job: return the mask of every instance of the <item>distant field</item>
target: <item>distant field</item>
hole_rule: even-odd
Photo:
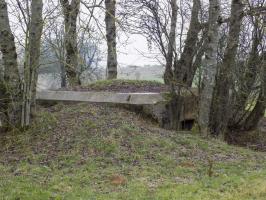
[[[158,65],[154,65],[152,66],[145,66],[141,67],[135,66],[130,66],[119,69],[118,78],[122,79],[141,80],[149,80],[163,82],[163,74],[164,70],[163,66]]]

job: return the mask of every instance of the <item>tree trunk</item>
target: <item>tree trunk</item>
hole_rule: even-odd
[[[258,125],[258,124],[262,118],[265,114],[266,102],[265,93],[262,93],[265,92],[265,88],[264,91],[262,90],[260,94],[256,104],[254,108],[243,123],[241,125],[239,130],[247,131],[251,131],[256,129]]]
[[[260,93],[258,99],[254,108],[245,120],[243,120],[239,127],[240,127],[241,130],[250,131],[256,129],[258,124],[259,123],[261,118],[264,117],[266,108],[266,54],[264,51],[262,54],[262,61],[261,80],[261,86]]]
[[[41,43],[41,39],[43,26],[42,13],[43,4],[42,0],[35,0],[31,2],[31,15],[29,27],[29,35],[27,47],[25,53],[29,55],[26,57],[24,71],[24,82],[23,93],[24,99],[23,97],[22,119],[21,123],[22,127],[26,127],[30,125],[30,119],[35,110],[35,105],[36,88],[38,76],[37,74],[37,70],[39,66],[40,49]]]
[[[61,88],[65,88],[67,86],[66,77],[66,72],[65,67],[61,62],[60,64],[60,70],[61,84]]]
[[[198,52],[198,37],[199,33],[202,29],[198,19],[200,8],[201,10],[201,4],[200,0],[193,0],[193,4],[191,18],[190,25],[188,30],[184,48],[183,52],[181,54],[180,58],[177,62],[177,64],[174,68],[174,71],[176,79],[180,84],[190,87],[192,84],[195,73],[198,66],[193,64],[194,58],[196,61],[195,57]]]
[[[224,135],[227,129],[228,123],[230,117],[231,111],[231,99],[230,90],[232,89],[232,85],[233,77],[232,79],[233,71],[233,67],[236,65],[235,60],[237,52],[239,42],[239,38],[241,29],[241,25],[243,17],[243,12],[244,6],[241,0],[232,0],[231,10],[231,14],[229,28],[229,34],[222,64],[221,64],[219,69],[219,73],[217,77],[217,84],[215,90],[211,111],[212,115],[211,121],[210,126],[211,124],[210,130],[212,135]]]
[[[176,35],[177,17],[178,8],[177,5],[177,0],[171,0],[171,7],[172,11],[171,16],[171,24],[169,37],[168,42],[168,49],[166,57],[166,64],[164,76],[164,80],[166,84],[170,84],[173,78],[173,69],[172,69],[175,51],[176,41]]]
[[[3,77],[1,75],[0,78],[0,132],[1,132],[5,131],[8,127],[8,114],[7,116],[8,106],[9,102],[8,101],[10,98],[7,92],[7,88]]]
[[[80,0],[72,0],[70,4],[68,0],[60,0],[60,3],[62,7],[64,16],[64,24],[65,28],[64,45],[66,50],[65,61],[65,65],[66,73],[69,83],[72,86],[77,85],[79,84],[78,75],[77,77],[78,57],[77,36],[77,18],[79,13],[80,5]]]
[[[209,0],[210,5],[209,6],[209,18],[208,39],[208,43],[207,48],[205,54],[205,62],[203,72],[203,85],[200,96],[199,117],[198,121],[201,133],[204,137],[210,135],[209,127],[210,117],[211,104],[213,97],[213,92],[215,84],[215,79],[217,71],[217,52],[219,37],[219,24],[218,20],[220,15],[220,0]]]
[[[7,4],[4,0],[0,0],[0,46],[2,54],[4,70],[4,76],[0,76],[0,102],[1,106],[0,109],[0,113],[2,120],[1,124],[4,126],[6,125],[10,127],[19,125],[20,121],[20,117],[19,113],[21,106],[21,93],[20,89],[21,83],[18,69],[16,48],[13,35],[10,28],[9,19],[7,9]]]
[[[260,59],[259,50],[259,45],[261,44],[262,40],[262,34],[260,32],[259,24],[257,20],[256,20],[254,29],[253,34],[253,38],[251,51],[246,65],[244,64],[237,67],[240,68],[244,68],[238,88],[240,89],[236,92],[233,104],[234,108],[233,107],[233,112],[234,112],[229,121],[229,127],[234,129],[239,128],[241,128],[240,125],[245,118],[246,118],[249,113],[250,112],[246,109],[253,92],[254,92],[253,88],[256,83],[257,77],[258,79],[258,74],[261,67],[259,66],[263,66],[263,58]]]
[[[116,14],[116,1],[114,0],[105,0],[106,14],[105,14],[106,34],[107,44],[108,48],[107,67],[107,79],[116,79],[117,77],[117,60],[116,41],[116,18],[115,20]]]
[[[201,59],[195,59],[196,54],[202,52],[198,51],[197,53],[197,47],[199,43],[198,39],[198,35],[201,30],[201,27],[199,23],[198,17],[201,5],[199,0],[193,0],[193,5],[190,24],[185,43],[184,49],[179,60],[177,60],[175,47],[176,37],[177,12],[178,8],[175,0],[171,1],[172,14],[171,19],[171,27],[170,31],[169,38],[168,50],[166,58],[166,68],[164,76],[165,83],[171,85],[171,95],[172,99],[167,106],[170,128],[173,129],[182,129],[180,121],[183,112],[184,104],[184,99],[180,94],[182,87],[191,86],[194,76],[196,69],[198,66],[196,63],[194,66],[194,61],[201,62]]]

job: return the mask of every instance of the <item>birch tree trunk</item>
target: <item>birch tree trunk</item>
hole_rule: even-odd
[[[62,7],[64,16],[64,23],[65,29],[64,44],[66,52],[65,59],[65,67],[66,73],[69,83],[71,86],[78,85],[79,83],[77,72],[78,64],[78,57],[77,36],[77,18],[79,13],[80,5],[80,0],[71,0],[71,2],[68,1],[70,0],[60,0],[60,3]]]
[[[174,57],[176,42],[176,35],[177,17],[178,8],[177,5],[177,0],[171,0],[171,7],[172,11],[171,16],[171,24],[169,36],[168,43],[168,49],[166,57],[166,64],[164,76],[164,80],[166,84],[170,84],[171,81],[173,81],[173,71],[172,67],[173,65]]]
[[[213,92],[215,85],[215,79],[217,72],[217,52],[219,37],[219,24],[218,20],[220,15],[220,0],[209,0],[209,16],[208,39],[208,43],[207,48],[205,54],[205,61],[203,72],[203,83],[202,90],[200,96],[199,112],[199,116],[198,121],[201,133],[204,137],[210,135],[209,125],[210,121],[210,115],[211,105],[213,97]]]
[[[18,68],[17,60],[16,45],[15,47],[14,37],[11,31],[8,14],[7,8],[7,4],[4,0],[0,0],[0,46],[2,54],[4,70],[4,76],[0,76],[0,114],[2,119],[1,126],[14,126],[19,125],[20,121],[20,114],[19,114],[21,106],[21,92],[20,88],[21,84]]]
[[[227,46],[225,50],[223,61],[219,69],[219,73],[217,77],[217,84],[215,90],[211,112],[212,114],[212,120],[210,124],[211,126],[211,133],[215,135],[222,135],[226,132],[230,115],[231,108],[231,101],[230,90],[232,89],[232,85],[233,67],[236,65],[235,60],[237,52],[238,47],[242,21],[243,17],[243,12],[244,6],[241,0],[232,0],[231,10],[231,14],[229,28],[229,34],[227,42]]]
[[[116,41],[116,18],[115,20],[116,14],[116,0],[105,0],[105,4],[106,12],[105,16],[106,32],[107,44],[108,48],[107,65],[107,79],[116,79],[117,77],[117,60]]]
[[[25,54],[27,54],[24,67],[24,79],[23,96],[22,119],[21,126],[25,127],[30,125],[30,121],[31,115],[34,112],[35,108],[36,84],[37,86],[37,70],[39,66],[40,49],[41,43],[41,39],[43,26],[42,13],[43,4],[42,0],[35,0],[31,2],[31,18],[29,28],[28,49],[25,50]]]

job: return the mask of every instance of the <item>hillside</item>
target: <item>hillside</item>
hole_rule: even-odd
[[[218,140],[206,140],[199,137],[196,133],[168,131],[161,129],[153,122],[129,111],[108,105],[87,104],[69,105],[58,104],[52,107],[39,108],[38,116],[32,128],[23,133],[15,132],[0,136],[0,199],[9,200],[13,199],[28,200],[66,199],[125,200],[168,200],[172,199],[197,200],[211,200],[215,199],[232,200],[242,200],[259,199],[264,200],[266,195],[266,154],[252,151],[247,149],[228,145]]]

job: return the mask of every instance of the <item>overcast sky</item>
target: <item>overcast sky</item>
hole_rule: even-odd
[[[141,66],[146,65],[159,64],[158,58],[158,54],[154,53],[153,53],[148,49],[148,45],[146,40],[143,36],[139,35],[130,35],[128,41],[126,45],[121,44],[120,45],[118,40],[118,61],[121,66],[126,65],[137,65]]]
[[[162,63],[163,59],[158,57],[158,53],[153,49],[151,52],[148,48],[148,45],[146,40],[143,36],[139,35],[134,35],[127,33],[122,32],[118,26],[117,50],[119,67],[123,67],[127,65],[136,65],[140,66],[158,64]],[[18,19],[19,9],[18,11],[16,0],[7,0],[8,4],[9,13],[10,21],[12,25],[12,29],[15,34],[17,40],[17,44],[20,45],[24,43],[24,39],[25,37]],[[102,29],[99,34],[102,37],[101,48],[105,54],[107,46],[105,39],[104,17],[105,13],[102,9],[98,9],[96,13],[97,17],[102,25]],[[58,1],[44,0],[44,9],[46,11],[58,5]],[[89,16],[85,14],[89,12],[82,3],[81,6],[81,16],[84,15],[83,19],[86,24],[85,19]],[[103,61],[101,65],[106,65],[106,57],[105,55],[102,57]],[[22,5],[25,6],[25,2],[21,1]],[[60,12],[60,9],[56,9],[55,12]],[[44,11],[44,16],[47,15]],[[54,12],[53,15],[57,15]]]

